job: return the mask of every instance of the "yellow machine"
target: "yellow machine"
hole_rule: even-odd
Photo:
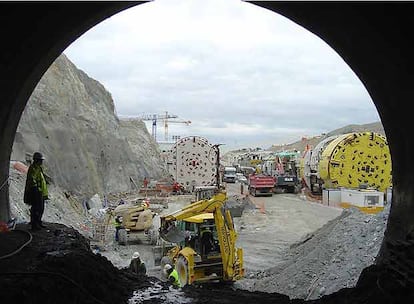
[[[373,132],[355,132],[346,134],[330,136],[326,138],[317,144],[315,148],[306,150],[300,162],[300,178],[313,193],[322,194],[322,189],[357,188],[364,186],[384,192],[392,185],[392,166],[391,157],[387,141],[384,135]]]
[[[119,231],[119,238],[118,240],[119,244],[124,245],[127,243],[128,233],[129,235],[133,234],[142,240],[146,240],[151,244],[155,244],[157,240],[156,230],[154,229],[153,222],[153,218],[155,215],[155,213],[151,211],[145,203],[140,204],[142,205],[137,205],[123,204],[116,207],[113,212],[114,217],[119,216],[122,218],[122,227]]]
[[[371,132],[356,133],[344,134],[331,141],[323,151],[319,165],[319,170],[320,178],[324,181],[327,188],[331,187],[335,188],[339,187],[356,188],[363,184],[383,192],[392,185],[392,169],[391,158],[388,144],[385,137],[379,134]]]
[[[222,191],[213,195],[211,199],[201,200],[191,204],[182,209],[167,215],[161,216],[160,236],[165,240],[176,244],[161,261],[161,268],[167,263],[174,264],[179,276],[181,286],[211,281],[232,282],[242,278],[244,275],[242,248],[236,248],[237,233],[234,228],[233,220],[229,210],[226,210],[224,205],[227,199],[226,193]]]

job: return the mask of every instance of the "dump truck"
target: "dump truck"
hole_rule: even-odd
[[[250,194],[254,196],[262,195],[271,196],[273,195],[273,193],[276,183],[276,179],[275,177],[262,174],[251,174],[249,175],[248,184],[248,189]]]
[[[287,192],[292,193],[297,193],[299,189],[299,185],[297,173],[298,166],[297,161],[299,154],[296,150],[290,151],[276,152],[264,158],[263,159],[263,163],[261,167],[262,173],[268,175],[276,177],[276,182],[273,193]]]
[[[160,225],[159,234],[162,239],[168,242],[175,244],[166,254],[161,260],[161,270],[167,264],[175,265],[181,286],[217,281],[220,282],[233,282],[240,279],[244,276],[243,259],[243,252],[241,248],[236,248],[236,242],[237,236],[230,211],[225,208],[225,204],[227,200],[227,196],[225,190],[221,190],[208,199],[204,199],[193,203],[177,211],[160,217]]]

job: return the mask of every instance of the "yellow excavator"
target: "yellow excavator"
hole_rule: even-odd
[[[166,263],[174,265],[178,273],[179,279],[181,286],[189,285],[199,283],[216,281],[223,282],[233,282],[240,279],[244,276],[243,259],[243,253],[241,248],[236,248],[236,244],[237,234],[234,227],[233,219],[229,210],[225,209],[225,204],[227,197],[225,190],[219,190],[209,199],[205,199],[197,201],[177,211],[160,217],[160,225],[159,234],[162,239],[174,245],[161,260],[161,270]]]

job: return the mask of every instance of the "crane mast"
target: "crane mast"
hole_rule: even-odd
[[[168,119],[165,119],[164,121],[165,137],[165,141],[168,141],[168,122],[171,123],[183,123],[187,125],[187,127],[190,123],[191,125],[191,121],[187,120],[179,121],[176,120],[168,121]]]
[[[169,123],[183,123],[187,125],[188,125],[192,122],[188,120],[168,120],[178,118],[178,116],[173,114],[169,114],[168,111],[165,111],[165,114],[152,114],[144,113],[138,116],[138,118],[144,121],[152,121],[152,135],[155,141],[157,140],[157,121],[164,121],[165,139],[165,141],[168,141],[168,127]]]

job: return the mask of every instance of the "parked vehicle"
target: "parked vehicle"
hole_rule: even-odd
[[[237,182],[247,184],[247,178],[241,173],[236,173],[236,180]]]
[[[223,175],[223,182],[234,183],[236,182],[236,168],[231,166],[227,166],[224,168]]]
[[[262,174],[252,174],[250,175],[249,176],[248,185],[249,193],[254,196],[263,195],[272,196],[276,183],[276,179],[275,177]]]
[[[291,193],[297,193],[298,191],[298,180],[297,176],[284,174],[285,175],[281,175],[275,176],[276,182],[276,184],[274,188],[274,192],[278,192],[276,191],[281,190]]]
[[[272,154],[265,158],[262,167],[262,171],[264,174],[274,176],[276,179],[276,184],[274,190],[275,193],[284,192],[297,193],[299,186],[297,172],[298,166],[297,161],[298,155],[297,151],[286,151],[282,152],[277,152]]]
[[[244,166],[240,166],[240,171],[243,175],[247,177],[251,174],[252,174],[256,173],[256,169],[253,167]]]

